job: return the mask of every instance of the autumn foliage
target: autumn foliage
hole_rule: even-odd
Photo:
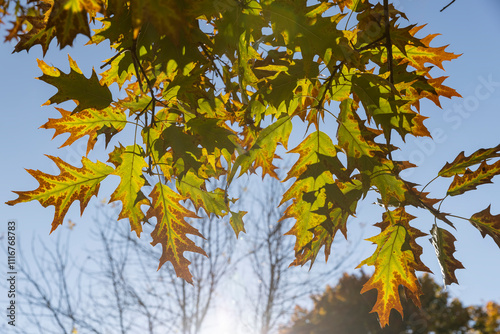
[[[421,290],[415,271],[430,271],[420,260],[422,249],[416,239],[425,235],[412,221],[409,206],[431,212],[436,219],[431,235],[446,283],[457,282],[454,270],[464,267],[454,256],[453,216],[440,210],[443,199],[430,198],[424,189],[400,177],[400,171],[416,165],[393,159],[394,138],[431,137],[420,111],[420,102],[425,98],[440,106],[440,98],[461,97],[454,89],[444,85],[445,77],[438,73],[444,62],[458,58],[444,46],[431,46],[436,35],[420,36],[421,27],[406,23],[408,17],[388,2],[374,4],[366,0],[300,1],[276,0],[164,0],[38,0],[25,5],[15,1],[2,1],[0,16],[4,24],[10,12],[15,18],[7,33],[7,40],[17,40],[16,53],[39,45],[45,54],[54,39],[61,48],[72,44],[79,33],[88,37],[90,45],[106,41],[116,53],[87,78],[70,56],[68,73],[38,60],[42,74],[39,79],[59,89],[44,105],[74,101],[76,106],[67,110],[57,107],[61,118],[51,119],[41,127],[55,130],[54,136],[70,134],[63,147],[86,136],[88,155],[99,139],[105,143],[110,156],[107,162],[92,161],[83,155],[81,167],[72,166],[56,157],[50,157],[60,169],[59,176],[28,170],[40,185],[35,191],[16,191],[19,197],[7,203],[11,205],[37,200],[45,207],[55,206],[52,232],[61,224],[70,205],[79,200],[82,213],[107,176],[120,176],[120,182],[110,199],[122,203],[120,218],[129,220],[131,229],[140,237],[145,221],[155,225],[152,244],[163,248],[160,266],[169,260],[180,278],[193,281],[184,252],[204,253],[188,236],[202,236],[186,219],[198,216],[184,205],[187,199],[198,210],[221,217],[229,214],[236,235],[244,230],[243,212],[232,209],[236,200],[227,194],[232,182],[241,174],[257,172],[279,179],[275,159],[286,153],[298,158],[284,179],[294,181],[282,196],[287,207],[283,217],[295,219],[295,226],[286,234],[296,237],[294,265],[312,264],[322,249],[327,257],[337,231],[347,236],[348,218],[355,215],[358,204],[370,192],[376,192],[385,211],[379,223],[380,234],[369,239],[378,246],[374,254],[359,265],[375,266],[375,272],[362,291],[377,289],[378,296],[372,312],[377,312],[382,326],[387,325],[391,308],[403,312],[398,288],[403,285],[417,306]],[[468,156],[463,152],[439,171],[437,177],[451,178],[447,196],[458,196],[487,182],[500,173],[500,146],[476,151]],[[500,246],[500,215],[492,215],[489,207],[465,219]],[[107,147],[111,139],[130,127],[136,135],[120,137],[118,145]],[[306,137],[295,147],[288,147],[289,136]],[[225,178],[225,189],[211,187],[211,180]],[[112,84],[127,93],[125,99],[112,95]]]

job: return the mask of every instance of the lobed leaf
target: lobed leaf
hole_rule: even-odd
[[[439,97],[445,97],[450,99],[453,97],[462,97],[456,90],[450,87],[446,86],[442,84],[447,77],[439,77],[437,78],[432,78],[428,80],[429,85],[430,85],[434,88],[434,92],[432,93],[426,91],[422,92],[421,96],[427,98],[435,103],[438,107],[442,107],[439,100]]]
[[[64,143],[60,147],[71,145],[75,141],[87,135],[89,136],[87,144],[86,155],[92,150],[97,140],[99,133],[106,133],[106,145],[111,137],[122,130],[125,126],[127,121],[126,116],[121,109],[110,106],[101,110],[89,108],[75,114],[60,108],[56,108],[62,116],[58,119],[53,119],[49,118],[48,122],[41,126],[41,128],[50,129],[56,129],[53,138],[64,133],[69,133],[70,135]]]
[[[188,268],[190,261],[185,258],[183,253],[187,251],[194,252],[207,256],[204,250],[194,244],[195,243],[186,236],[189,234],[204,238],[200,232],[185,221],[186,218],[198,218],[194,212],[188,210],[178,203],[186,199],[186,197],[181,196],[165,185],[157,182],[149,196],[152,200],[152,203],[146,214],[146,219],[156,217],[156,225],[151,235],[154,240],[150,243],[154,246],[160,243],[163,250],[158,269],[167,261],[172,263],[177,275],[192,284],[192,275]]]
[[[429,239],[434,246],[445,284],[449,285],[453,283],[459,284],[455,275],[455,270],[460,269],[464,269],[463,264],[454,257],[455,249],[454,243],[456,240],[454,236],[448,231],[444,229],[437,227],[437,225],[433,225],[431,232],[432,237],[433,238]]]
[[[184,196],[190,198],[197,210],[201,207],[209,214],[214,213],[217,217],[222,217],[228,214],[229,208],[228,204],[225,201],[225,193],[223,189],[217,188],[211,192],[206,190],[205,180],[199,177],[192,172],[189,172],[181,178],[177,180],[176,185],[177,190]]]
[[[426,70],[426,64],[430,64],[438,66],[440,69],[444,70],[442,63],[444,61],[450,61],[459,57],[460,56],[446,51],[447,46],[437,47],[431,47],[430,44],[435,37],[440,34],[430,34],[419,41],[425,46],[407,45],[404,53],[402,52],[396,47],[393,48],[393,57],[396,59],[401,59],[403,62],[408,64],[418,70]],[[410,34],[414,36],[414,35],[425,26],[421,25],[410,30]]]
[[[377,244],[377,248],[373,255],[361,262],[358,268],[364,265],[375,266],[375,271],[371,278],[363,287],[361,293],[374,289],[378,290],[377,300],[371,312],[378,312],[381,327],[385,327],[388,323],[391,310],[395,308],[403,317],[403,311],[399,294],[399,286],[402,285],[408,289],[411,294],[416,305],[420,306],[419,296],[422,294],[415,270],[431,272],[421,261],[422,248],[415,242],[416,238],[426,235],[419,230],[412,227],[408,224],[414,217],[406,213],[403,207],[384,213],[382,222],[375,225],[382,229],[380,234],[367,240]]]
[[[136,232],[139,238],[142,231],[142,227],[140,223],[144,220],[144,214],[141,209],[141,205],[145,205],[149,204],[149,200],[145,196],[141,190],[143,186],[147,184],[146,180],[143,175],[143,171],[148,165],[144,159],[144,153],[139,145],[135,144],[130,146],[117,148],[112,152],[119,151],[110,155],[109,161],[114,163],[117,162],[117,166],[113,174],[121,177],[119,185],[112,194],[109,202],[122,201],[122,208],[117,220],[128,218],[131,226],[131,230]],[[119,160],[116,159],[119,153]]]
[[[309,261],[311,262],[310,269],[314,263],[317,256],[322,247],[324,247],[325,257],[327,261],[330,254],[331,246],[334,239],[334,235],[329,231],[322,226],[319,225],[312,229],[313,239],[303,247],[300,251],[296,252],[294,261],[289,266],[303,266]]]
[[[444,177],[449,177],[454,176],[458,174],[464,174],[467,168],[492,158],[500,157],[500,145],[492,148],[486,149],[480,149],[475,152],[468,157],[466,157],[463,150],[455,159],[452,163],[446,163],[444,167],[439,171],[438,175]]]
[[[244,226],[243,217],[248,213],[245,211],[240,211],[236,213],[237,212],[230,211],[231,215],[230,220],[230,224],[233,229],[235,233],[237,238],[238,238],[240,232],[242,232],[246,233]]]
[[[261,167],[263,177],[267,174],[278,179],[273,162],[276,156],[275,152],[278,144],[282,144],[286,148],[289,136],[292,129],[292,123],[290,117],[285,115],[262,130],[260,132],[250,149],[236,158],[227,182],[230,183],[234,177],[239,167],[241,167],[240,176],[248,171],[251,167],[256,168]]]
[[[480,231],[483,238],[487,235],[491,236],[497,245],[500,247],[500,215],[492,215],[490,211],[491,204],[484,210],[474,214],[470,219],[470,221],[474,227],[475,227]]]
[[[494,176],[500,174],[500,160],[490,165],[483,161],[477,170],[473,171],[466,169],[463,176],[455,175],[454,179],[449,188],[447,194],[451,196],[454,196],[462,194],[467,191],[474,190],[479,185],[487,183],[492,183],[491,180]]]
[[[26,17],[26,22],[30,24],[31,26],[25,34],[21,35],[19,41],[15,47],[13,52],[19,52],[23,50],[29,51],[33,46],[39,44],[42,48],[42,52],[44,56],[48,50],[50,43],[55,37],[55,27],[47,27],[47,23],[52,11],[52,7],[54,3],[54,0],[42,0],[40,4],[43,10],[43,16],[38,15],[34,16],[30,15]]]
[[[370,183],[377,188],[380,194],[382,204],[395,206],[399,206],[409,198],[410,193],[408,191],[407,184],[399,176],[395,171],[394,165],[391,161],[384,159],[380,159],[380,165],[374,166],[372,172],[369,173],[370,179]]]
[[[296,258],[291,265],[303,265],[308,261],[313,263],[320,249],[325,245],[325,253],[328,257],[331,244],[336,233],[339,229],[346,236],[346,222],[349,215],[354,213],[357,201],[361,195],[360,187],[361,183],[356,180],[351,180],[348,174],[336,154],[339,149],[326,134],[320,131],[315,131],[288,153],[298,153],[300,156],[289,172],[285,181],[295,176],[296,180],[283,196],[281,203],[294,199],[286,210],[282,218],[296,218],[296,223],[286,234],[296,236],[295,250]],[[333,173],[346,182],[341,182],[334,180]]]
[[[38,79],[52,85],[58,89],[58,92],[49,99],[44,105],[49,105],[55,103],[59,104],[66,101],[73,100],[77,103],[77,107],[71,113],[76,113],[89,108],[100,109],[104,109],[108,107],[112,101],[112,96],[110,91],[107,86],[101,86],[94,70],[92,71],[92,75],[88,80],[83,74],[71,57],[68,55],[70,66],[70,72],[67,74],[60,72],[57,68],[49,66],[43,60],[38,60],[38,65],[44,74]]]
[[[374,138],[380,134],[380,132],[373,129],[368,128],[364,125],[365,121],[361,120],[356,112],[357,106],[353,100],[348,99],[341,102],[340,107],[341,111],[338,118],[339,127],[338,128],[337,137],[339,146],[344,150],[349,160],[356,161],[355,164],[359,164],[364,169],[371,167],[366,164],[366,161],[374,157],[377,152],[382,152],[380,145],[374,142]]]
[[[59,45],[61,49],[66,46],[71,46],[77,34],[83,34],[90,38],[89,19],[86,14],[90,13],[91,17],[95,17],[95,12],[101,10],[101,1],[97,0],[55,0],[53,3],[52,10],[46,24],[46,28],[55,27],[54,34],[57,37]]]
[[[56,165],[60,171],[60,175],[51,175],[35,170],[26,170],[39,182],[39,186],[36,190],[28,191],[13,191],[20,196],[16,199],[5,203],[9,205],[36,200],[38,200],[44,208],[51,205],[55,206],[55,212],[51,232],[61,225],[68,210],[72,203],[77,200],[80,201],[80,210],[82,214],[89,201],[92,196],[97,196],[101,181],[113,172],[113,168],[99,161],[95,163],[82,156],[82,167],[78,168],[70,165],[58,157],[48,156]]]
[[[114,83],[117,83],[118,87],[121,89],[125,82],[130,81],[135,73],[132,57],[128,51],[119,55],[115,59],[110,59],[107,61],[111,61],[110,68],[105,71],[101,73],[101,77],[100,84],[104,86],[109,86]]]

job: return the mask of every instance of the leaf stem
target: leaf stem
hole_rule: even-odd
[[[471,220],[468,218],[463,217],[451,214],[447,214],[448,216],[460,219],[465,220],[470,222]]]
[[[428,185],[429,185],[439,177],[439,175],[437,176],[430,181],[421,189],[420,194],[422,194],[422,193]]]
[[[384,0],[384,6],[385,26],[386,48],[387,50],[388,62],[389,80],[391,84],[394,84],[393,73],[393,63],[392,44],[390,32],[390,24],[389,9],[388,0]]]

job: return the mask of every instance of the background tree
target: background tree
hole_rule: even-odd
[[[235,255],[235,240],[231,230],[221,221],[206,217],[200,220],[200,229],[206,237],[208,257],[193,259],[192,267],[196,275],[192,286],[177,278],[172,267],[166,266],[164,270],[156,271],[155,265],[162,251],[149,246],[146,240],[134,238],[126,224],[117,221],[118,212],[101,205],[91,227],[91,239],[86,242],[87,248],[80,251],[70,243],[78,229],[70,220],[68,226],[71,230],[64,231],[67,239],[63,240],[60,234],[55,245],[34,240],[28,257],[34,261],[26,261],[27,255],[19,259],[22,282],[19,286],[21,312],[25,321],[16,328],[19,333],[56,333],[60,334],[77,333],[170,333],[193,334],[199,333],[208,313],[214,306],[216,292],[222,279],[235,268],[238,261]]]
[[[484,307],[469,307],[473,319],[475,323],[474,328],[477,333],[494,334],[500,333],[500,305],[490,300]]]
[[[262,334],[275,333],[278,327],[286,321],[293,311],[293,307],[297,302],[314,293],[321,291],[326,284],[339,275],[342,270],[351,266],[357,259],[353,259],[356,247],[361,240],[345,242],[342,247],[336,247],[337,252],[330,259],[327,265],[319,265],[313,272],[305,268],[289,268],[294,260],[293,250],[294,242],[293,238],[283,236],[292,228],[291,220],[281,220],[285,205],[279,206],[280,199],[275,195],[283,190],[287,186],[274,179],[268,179],[264,186],[254,184],[245,198],[246,207],[252,208],[247,219],[248,232],[245,237],[250,248],[248,259],[251,265],[251,270],[256,280],[255,284],[245,283],[246,296],[243,310],[241,319],[247,319],[246,331],[250,333]],[[329,253],[325,257],[328,259]]]
[[[359,293],[362,286],[369,280],[369,276],[362,272],[361,275],[352,275],[344,274],[335,287],[328,287],[323,294],[313,296],[314,307],[310,310],[301,307],[297,307],[290,326],[281,330],[281,334],[322,334],[333,333],[337,334],[360,333],[383,333],[392,334],[415,333],[434,333],[438,334],[453,333],[459,334],[472,333],[500,333],[500,323],[498,315],[498,305],[490,301],[485,307],[473,306],[466,307],[457,299],[451,299],[448,293],[427,274],[419,278],[423,294],[421,298],[422,308],[417,308],[408,296],[402,301],[405,312],[403,319],[395,310],[391,313],[389,326],[381,329],[377,316],[373,313],[369,313],[377,296],[373,290],[364,294]],[[404,294],[402,288],[400,293]]]

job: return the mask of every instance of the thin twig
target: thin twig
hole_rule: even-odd
[[[440,10],[440,12],[442,12],[456,1],[454,0],[451,1],[451,2]]]

